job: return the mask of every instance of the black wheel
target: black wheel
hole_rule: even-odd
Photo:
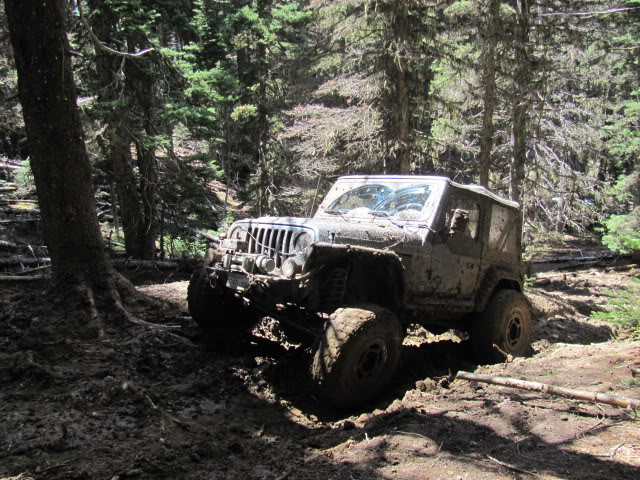
[[[480,363],[498,363],[505,360],[504,354],[492,346],[495,345],[503,352],[515,357],[528,355],[530,348],[532,329],[532,318],[528,302],[522,293],[512,290],[501,290],[493,294],[480,318],[472,324],[471,340],[476,360]]]
[[[189,312],[194,320],[203,328],[207,329],[228,326],[234,323],[248,323],[239,321],[254,315],[247,309],[243,308],[242,302],[231,293],[224,285],[218,286],[209,278],[209,274],[204,264],[194,271],[189,282],[187,300]]]
[[[398,366],[403,335],[403,329],[396,316],[386,309],[375,306],[364,306],[356,308],[341,308],[332,314],[315,352],[312,365],[312,378],[318,389],[320,396],[333,405],[340,408],[352,408],[375,397],[390,381]]]

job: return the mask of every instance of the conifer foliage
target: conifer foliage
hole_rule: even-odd
[[[640,104],[638,87],[639,0],[306,0],[71,0],[61,2],[83,125],[97,191],[113,205],[114,218],[102,230],[122,229],[127,256],[150,259],[176,253],[175,242],[191,241],[197,229],[217,230],[234,215],[308,215],[336,176],[351,173],[441,174],[463,182],[478,183],[524,204],[527,235],[549,232],[577,232],[603,225],[606,240],[621,250],[634,250],[634,233],[624,229],[637,224],[640,199],[637,194]],[[0,156],[26,159],[29,155],[19,114],[16,78],[5,15],[0,19]]]

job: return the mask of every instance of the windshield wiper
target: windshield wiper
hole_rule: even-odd
[[[374,211],[376,210],[369,212],[369,214],[375,217],[382,217],[387,219],[394,225],[399,228],[403,229],[404,225],[396,222],[392,219],[388,212],[384,211]]]
[[[325,211],[324,213],[326,213],[330,215],[338,215],[340,216],[347,221],[350,221],[348,217],[343,213],[338,210],[330,209]]]

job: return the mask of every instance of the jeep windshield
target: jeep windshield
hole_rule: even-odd
[[[420,220],[424,218],[424,211],[438,185],[426,182],[418,177],[413,181],[408,181],[406,177],[401,180],[371,178],[368,182],[358,181],[339,181],[330,192],[318,211],[317,216],[340,216],[344,218],[357,218],[388,217],[397,220]]]

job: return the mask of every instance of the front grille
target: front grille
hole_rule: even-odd
[[[280,268],[282,264],[288,257],[293,248],[292,244],[294,235],[298,230],[293,230],[290,228],[286,228],[255,226],[251,226],[248,230],[249,234],[248,253],[253,254],[263,254],[275,259],[276,267]]]

